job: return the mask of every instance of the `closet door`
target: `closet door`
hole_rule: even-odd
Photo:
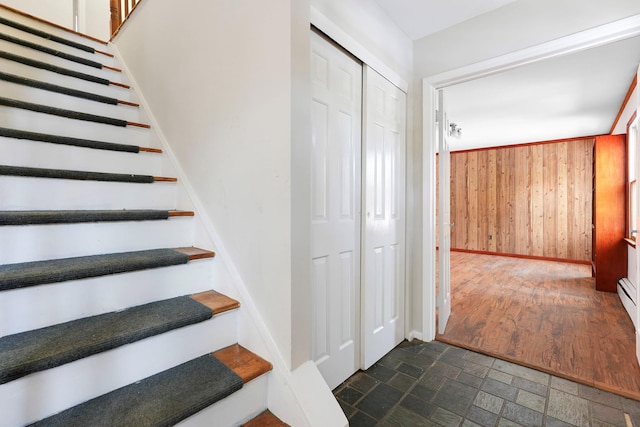
[[[371,68],[365,66],[364,118],[365,122],[364,149],[365,160],[364,164],[365,220],[363,247],[363,366],[363,370],[369,367],[404,339],[405,277],[405,198],[406,174],[406,94]]]
[[[362,65],[334,44],[312,31],[311,77],[312,87],[311,115],[312,119],[311,210],[311,242],[312,320],[313,324],[312,341],[312,357],[330,388],[334,388],[359,369],[360,349],[360,287],[361,145]]]

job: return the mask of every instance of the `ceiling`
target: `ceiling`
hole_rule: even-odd
[[[609,133],[640,62],[640,36],[576,53],[542,61],[446,88],[445,93],[446,110],[450,121],[455,122],[462,128],[462,137],[451,141],[451,150],[457,150],[586,136]],[[514,2],[513,0],[375,0],[412,41],[424,37]]]

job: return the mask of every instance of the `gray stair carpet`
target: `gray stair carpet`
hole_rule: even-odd
[[[161,210],[75,210],[71,211],[67,210],[65,211],[0,211],[0,226],[15,225],[33,225],[71,223],[100,222],[133,221],[158,220],[165,220],[169,218],[169,212]]]
[[[0,57],[8,60],[20,63],[24,65],[49,71],[59,74],[80,79],[87,81],[104,85],[109,85],[110,81],[106,79],[57,66],[44,62],[25,57],[1,50],[0,51]]]
[[[207,320],[213,316],[212,310],[188,296],[183,296],[129,308],[125,310],[93,316],[26,332],[10,335],[0,338],[0,385],[36,372],[46,370],[175,329]]]
[[[163,427],[172,426],[242,388],[242,379],[212,355],[208,354],[168,370],[147,378],[137,383],[121,388],[35,423],[30,426],[45,427]],[[216,425],[216,420],[211,420],[211,426]]]
[[[0,40],[3,40],[48,54],[73,62],[95,68],[101,69],[103,66],[101,63],[66,53],[18,38],[0,32]]]
[[[92,93],[73,89],[23,77],[7,73],[0,72],[0,79],[8,82],[30,87],[67,95],[74,97],[112,105],[118,105],[118,100],[115,98],[108,97]]]
[[[22,139],[43,142],[87,148],[134,153],[141,151],[139,146],[106,142],[69,137],[18,130],[0,127],[0,136],[18,139]]]
[[[36,29],[13,21],[3,17],[0,17],[0,24],[6,25],[24,32],[26,32],[37,36],[43,38],[81,50],[91,53],[95,53],[95,49],[89,46],[66,39],[46,32],[41,30]]]
[[[128,123],[124,120],[91,114],[64,109],[38,104],[1,97],[0,98],[0,105],[53,115],[78,120],[104,124],[122,127],[126,127]]]
[[[66,170],[38,168],[0,165],[0,176],[15,176],[58,179],[81,180],[112,182],[141,183],[149,184],[154,182],[154,177],[147,175],[122,174],[82,171]]]
[[[0,265],[0,291],[65,281],[82,279],[120,273],[185,264],[189,261],[189,255],[170,249],[153,249],[147,250],[97,255]]]

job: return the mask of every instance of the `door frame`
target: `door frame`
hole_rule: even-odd
[[[445,72],[422,78],[422,115],[423,133],[422,137],[423,161],[422,251],[422,305],[421,322],[422,340],[431,341],[436,337],[436,209],[436,157],[437,147],[436,128],[437,90],[544,60],[575,53],[640,35],[640,14],[632,16],[541,44]]]

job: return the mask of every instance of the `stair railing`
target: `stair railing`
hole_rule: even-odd
[[[112,37],[115,36],[119,29],[127,19],[132,12],[135,8],[142,0],[110,0],[110,15],[111,31]]]

